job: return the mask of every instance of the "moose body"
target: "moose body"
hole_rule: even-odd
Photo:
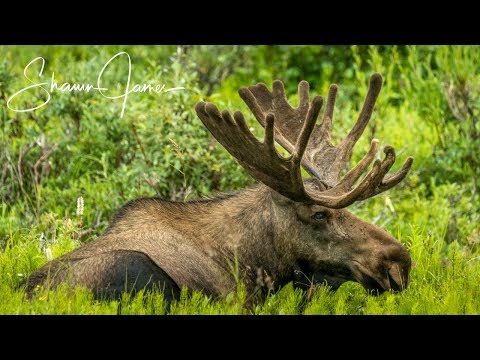
[[[358,281],[367,289],[380,293],[386,290],[402,290],[407,286],[411,260],[405,247],[385,231],[356,217],[343,208],[356,201],[362,200],[391,188],[405,177],[412,163],[410,158],[398,173],[385,177],[396,158],[392,147],[385,147],[385,160],[376,160],[372,169],[356,188],[351,188],[373,160],[377,150],[378,140],[373,140],[370,150],[361,161],[339,181],[340,174],[349,158],[354,144],[364,130],[373,110],[373,104],[381,87],[381,78],[377,73],[372,78],[364,107],[356,124],[344,142],[335,147],[329,140],[336,86],[331,87],[322,125],[314,125],[321,106],[321,98],[317,97],[310,103],[305,81],[299,84],[300,105],[298,109],[282,108],[283,85],[277,81],[271,94],[263,84],[241,90],[240,94],[265,129],[265,140],[262,144],[250,133],[240,113],[236,112],[233,119],[226,111],[220,114],[214,105],[201,102],[196,105],[197,114],[212,133],[249,173],[262,182],[252,188],[214,198],[187,202],[170,202],[155,197],[132,200],[119,210],[105,233],[95,240],[48,263],[31,275],[27,282],[27,293],[33,295],[38,285],[53,286],[65,282],[90,288],[99,297],[118,297],[123,291],[134,292],[144,288],[157,288],[163,290],[167,301],[176,298],[184,286],[191,290],[200,290],[212,296],[224,296],[235,289],[239,280],[244,282],[249,294],[261,293],[260,289],[275,289],[291,281],[300,286],[313,282],[325,281],[336,288],[345,281]],[[292,155],[286,158],[278,154],[274,147],[274,139]],[[301,179],[300,165],[313,176],[308,179]]]

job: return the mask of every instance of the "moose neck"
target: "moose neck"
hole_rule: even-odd
[[[291,231],[285,231],[288,221],[282,218],[287,214],[282,214],[279,210],[272,197],[272,189],[260,184],[252,188],[240,192],[217,203],[211,210],[209,215],[218,221],[209,222],[207,226],[202,229],[202,238],[207,239],[214,242],[213,247],[221,251],[221,256],[232,265],[238,260],[238,269],[240,277],[244,276],[247,286],[256,286],[260,284],[277,287],[283,285],[292,279],[293,269],[296,263],[294,246],[295,242],[288,238]]]

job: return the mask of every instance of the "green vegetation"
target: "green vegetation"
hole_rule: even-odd
[[[0,276],[0,314],[177,314],[476,314],[480,313],[480,184],[476,178],[480,164],[480,48],[472,46],[374,46],[180,46],[9,46],[0,48]],[[369,78],[373,72],[380,72],[386,80],[372,120],[357,146],[352,161],[357,162],[367,149],[372,136],[395,147],[398,157],[394,172],[410,154],[415,158],[413,169],[405,181],[385,194],[350,207],[353,213],[388,230],[407,246],[415,263],[409,288],[400,294],[387,293],[377,297],[370,296],[358,283],[345,283],[335,294],[324,286],[313,287],[306,298],[290,284],[250,310],[242,308],[245,297],[243,289],[221,301],[215,301],[199,293],[188,296],[186,292],[168,311],[161,293],[139,294],[131,300],[126,293],[121,302],[94,302],[88,290],[63,288],[39,294],[30,302],[15,286],[48,260],[94,239],[104,231],[115,210],[132,198],[157,195],[174,200],[186,200],[220,191],[240,189],[254,183],[221,146],[214,141],[194,113],[194,104],[201,99],[213,101],[223,108],[248,110],[235,91],[241,86],[282,79],[292,100],[296,102],[296,86],[301,79],[309,81],[313,93],[325,95],[330,83],[338,83],[340,87],[334,118],[334,134],[343,135],[353,125],[366,92]],[[184,86],[186,90],[158,93],[131,93],[126,101],[124,117],[120,116],[124,99],[103,98],[97,91],[65,93],[54,91],[48,104],[33,112],[14,112],[7,107],[7,101],[14,93],[31,84],[23,76],[23,69],[32,59],[41,56],[46,60],[43,76],[39,78],[41,63],[35,62],[26,73],[35,82],[51,82],[52,71],[59,86],[64,82],[97,84],[97,77],[106,61],[122,50],[128,52],[132,60],[131,86],[145,83]],[[126,55],[111,62],[102,84],[120,94],[124,92],[128,71]],[[10,107],[29,108],[41,105],[46,100],[46,91],[33,87],[10,103]],[[261,130],[250,115],[250,123],[260,138]],[[84,200],[84,212],[76,210],[79,196]]]

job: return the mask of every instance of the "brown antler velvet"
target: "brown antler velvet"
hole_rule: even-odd
[[[375,158],[379,141],[373,138],[369,151],[357,165],[341,178],[341,174],[350,158],[354,146],[362,134],[372,114],[374,106],[382,85],[382,78],[378,73],[371,77],[368,92],[357,122],[343,141],[335,147],[331,141],[331,133],[334,105],[338,88],[335,84],[330,86],[326,107],[321,125],[315,125],[322,103],[322,98],[318,96],[309,102],[309,84],[305,81],[301,81],[298,86],[299,106],[295,109],[290,106],[285,95],[283,83],[278,80],[274,81],[271,93],[263,83],[238,90],[240,95],[261,125],[265,128],[265,138],[263,143],[259,142],[249,130],[241,112],[235,112],[233,120],[227,110],[220,113],[214,104],[199,102],[196,106],[197,114],[212,134],[239,162],[251,175],[268,186],[293,200],[314,203],[332,208],[341,208],[346,207],[356,201],[366,199],[389,189],[404,179],[414,161],[410,156],[400,170],[394,175],[385,177],[395,161],[395,150],[390,146],[384,147],[385,157],[382,161],[376,159],[372,168],[355,189],[353,186]],[[300,166],[325,185],[324,191],[304,187]],[[284,158],[275,149],[275,140],[290,153],[290,157]]]

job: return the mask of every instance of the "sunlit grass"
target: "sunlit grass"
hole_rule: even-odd
[[[350,314],[359,315],[382,314],[480,314],[480,257],[464,250],[456,241],[447,246],[428,235],[425,229],[417,229],[414,225],[404,238],[400,238],[408,247],[414,262],[408,289],[401,293],[386,293],[379,296],[370,296],[359,284],[351,282],[345,283],[334,293],[328,286],[317,286],[308,297],[302,290],[294,288],[292,282],[277,292],[267,296],[265,300],[255,303],[253,307],[244,307],[246,298],[243,287],[239,286],[239,292],[231,294],[224,299],[213,299],[197,291],[190,295],[184,289],[179,300],[172,303],[168,309],[161,292],[147,293],[141,292],[132,298],[125,293],[120,301],[96,301],[88,290],[80,288],[74,289],[62,286],[54,290],[45,291],[41,290],[30,300],[26,300],[23,291],[14,287],[24,275],[32,271],[46,261],[46,257],[39,249],[33,232],[19,241],[17,245],[10,246],[0,256],[0,313],[5,314],[175,314],[179,315],[196,314]]]

